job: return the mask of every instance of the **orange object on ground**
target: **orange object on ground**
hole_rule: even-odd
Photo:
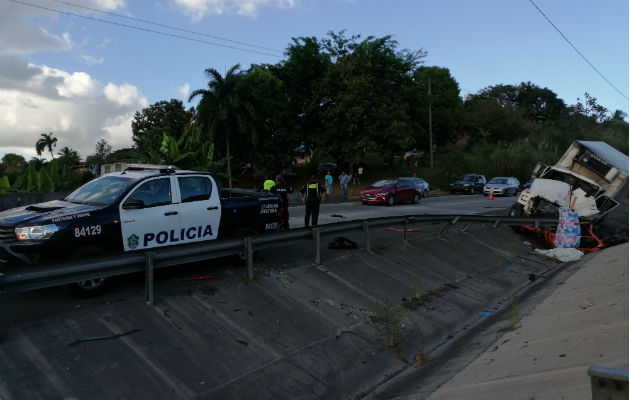
[[[591,239],[595,240],[596,244],[594,247],[584,248],[586,247],[578,247],[577,249],[581,251],[588,252],[595,252],[606,246],[593,232],[593,225],[588,222],[579,222],[578,225],[588,225],[588,235],[580,235],[581,238]],[[549,248],[554,248],[555,232],[549,229],[545,228],[539,228],[538,232],[544,237],[546,243]],[[536,231],[535,227],[527,225],[522,228],[533,231]]]
[[[494,200],[493,195],[493,191],[494,190],[490,189],[490,193],[488,199],[489,200]]]
[[[389,231],[404,232],[404,229],[400,228],[390,228],[392,227],[386,229]],[[408,227],[407,232],[417,232],[420,230],[417,228],[409,228]]]

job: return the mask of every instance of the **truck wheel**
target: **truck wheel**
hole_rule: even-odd
[[[523,215],[523,206],[519,203],[514,203],[510,208],[507,215],[511,217],[522,217]],[[522,228],[521,226],[511,225],[512,230],[515,232],[522,232]]]
[[[420,200],[420,195],[417,193],[415,193],[413,197],[412,202],[414,204],[418,204]]]
[[[472,195],[476,192],[475,191],[474,187],[470,187],[468,190],[468,194],[471,195]]]
[[[395,199],[393,195],[390,195],[387,200],[387,206],[393,206],[395,203]]]
[[[93,279],[83,280],[69,285],[71,291],[77,296],[83,298],[87,298],[96,296],[102,293],[105,289],[107,285],[107,278],[97,278]],[[95,246],[86,246],[78,249],[73,252],[70,257],[71,260],[80,260],[92,258],[97,258],[106,254],[106,250],[101,247]]]

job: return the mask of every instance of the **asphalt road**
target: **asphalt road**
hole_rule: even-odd
[[[447,195],[424,198],[417,204],[397,204],[391,207],[380,205],[363,205],[359,201],[331,202],[325,202],[320,205],[319,225],[339,222],[345,220],[356,220],[379,217],[421,214],[459,214],[463,215],[476,214],[490,214],[505,215],[508,209],[516,200],[517,196],[495,197],[493,201],[481,194],[473,195]],[[304,227],[304,216],[305,208],[302,204],[289,207],[290,218],[289,222],[291,228]]]

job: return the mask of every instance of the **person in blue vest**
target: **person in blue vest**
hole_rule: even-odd
[[[302,187],[298,193],[302,201],[305,205],[305,227],[309,228],[309,219],[312,223],[312,227],[316,227],[318,223],[318,220],[320,204],[325,198],[326,194],[324,187],[319,183],[315,175],[312,175],[307,183]]]

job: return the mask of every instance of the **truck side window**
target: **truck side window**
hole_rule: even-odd
[[[172,204],[172,199],[170,182],[170,178],[162,178],[160,179],[150,180],[140,185],[136,191],[131,196],[132,198],[143,201],[145,207],[151,207]]]
[[[181,199],[182,203],[206,200],[210,199],[212,191],[212,183],[207,177],[179,177],[178,179],[181,195]]]

